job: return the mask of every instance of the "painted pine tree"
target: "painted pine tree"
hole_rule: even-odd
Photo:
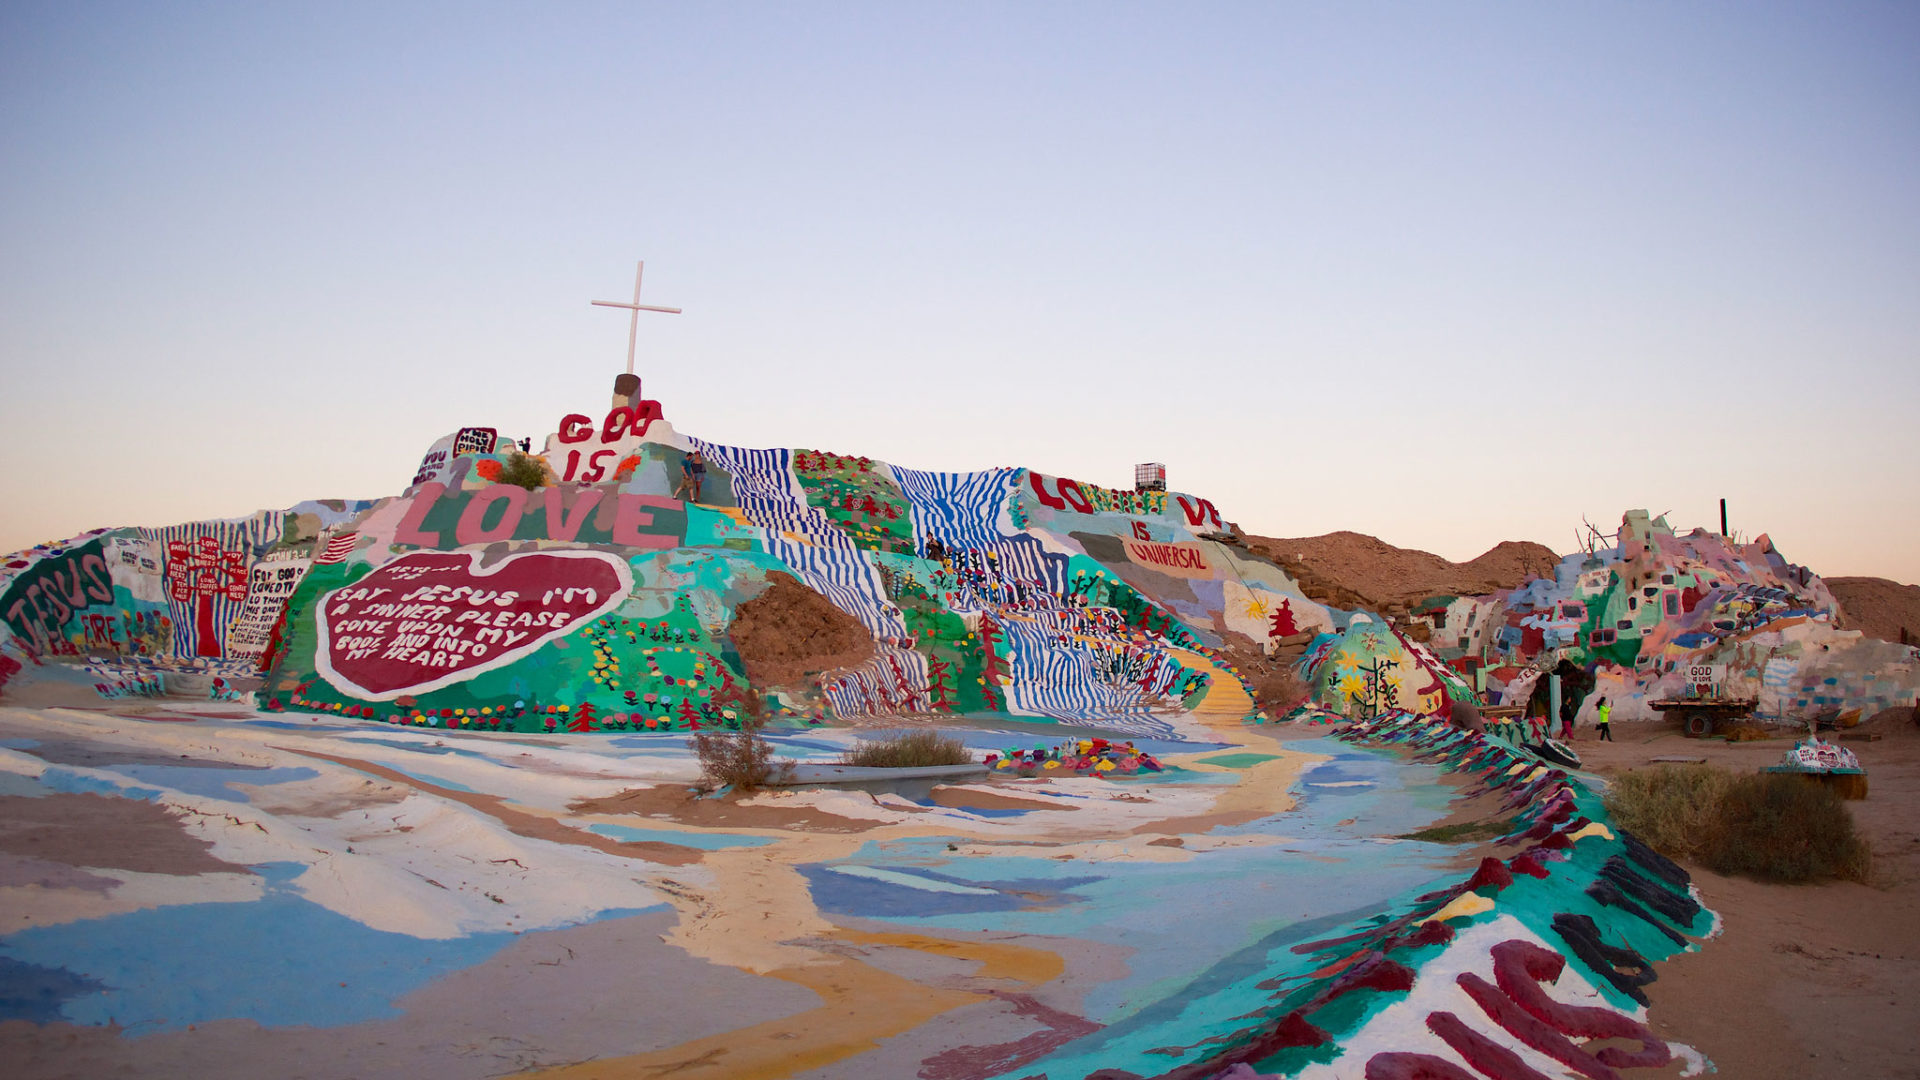
[[[929,689],[932,707],[937,710],[954,711],[953,665],[942,660],[936,656],[930,656],[928,660],[929,680]]]
[[[1290,600],[1282,599],[1279,605],[1272,613],[1270,623],[1269,636],[1274,638],[1289,637],[1300,632],[1291,609]]]

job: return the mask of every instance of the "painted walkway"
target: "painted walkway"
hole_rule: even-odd
[[[1448,815],[1462,791],[1393,739],[1280,738],[1230,703],[1169,719],[1184,741],[1154,745],[1169,771],[1121,780],[1076,777],[927,784],[902,794],[803,788],[720,802],[686,797],[697,768],[678,737],[504,737],[254,716],[239,710],[0,710],[0,1013],[0,1049],[24,1076],[116,1071],[147,1075],[302,1076],[923,1077],[1211,1076],[1237,1061],[1295,1071],[1433,1037],[1415,1020],[1381,1026],[1393,1006],[1382,993],[1317,1006],[1308,1025],[1298,1001],[1380,959],[1333,958],[1313,943],[1381,931],[1473,868],[1458,847],[1401,839]],[[1452,901],[1462,930],[1499,924],[1501,939],[1542,940],[1566,899],[1495,905]],[[778,741],[786,757],[833,760],[854,736],[818,730]],[[1437,939],[1397,962],[1492,967]],[[1595,979],[1568,968],[1554,992],[1604,1000]],[[1303,1043],[1299,1027],[1338,1021],[1346,1031]],[[1002,735],[970,730],[969,743],[996,746]]]

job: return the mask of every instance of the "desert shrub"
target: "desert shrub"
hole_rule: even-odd
[[[1700,862],[1706,840],[1715,828],[1718,804],[1733,778],[1727,771],[1702,765],[1665,765],[1629,772],[1614,779],[1604,801],[1615,822],[1670,858]]]
[[[918,730],[860,742],[848,752],[843,761],[848,766],[900,768],[968,764],[974,759],[961,741],[932,730]]]
[[[792,763],[774,761],[772,744],[761,733],[762,723],[752,717],[742,718],[739,731],[699,731],[688,741],[701,765],[704,780],[712,787],[731,785],[738,791],[750,792],[786,777],[792,773]]]
[[[1775,882],[1810,882],[1836,878],[1865,881],[1870,868],[1870,849],[1856,833],[1851,815],[1835,792],[1802,776],[1764,773],[1738,775],[1703,764],[1640,769],[1614,779],[1605,803],[1616,824],[1671,858],[1688,860],[1719,873],[1744,875]]]
[[[1852,816],[1840,798],[1823,784],[1798,775],[1757,774],[1738,777],[1723,796],[1719,808],[1719,828],[1703,863],[1722,874],[1741,874],[1769,881],[1806,882],[1836,878],[1865,882],[1871,866],[1868,844],[1856,833]]]
[[[511,484],[533,491],[541,489],[546,484],[546,473],[544,465],[530,456],[516,451],[502,464],[498,479],[500,483]]]

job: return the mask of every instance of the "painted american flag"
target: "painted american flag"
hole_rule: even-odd
[[[348,533],[330,535],[323,550],[314,565],[324,565],[342,562],[351,554],[357,542],[358,534],[356,530]]]

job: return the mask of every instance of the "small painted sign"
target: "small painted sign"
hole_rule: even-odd
[[[1685,678],[1689,685],[1698,686],[1707,686],[1722,682],[1726,665],[1710,664],[1691,664],[1686,667]]]
[[[494,453],[498,439],[496,428],[463,427],[458,431],[453,444],[453,456],[484,454]]]
[[[281,557],[261,559],[249,568],[247,594],[243,607],[228,626],[225,647],[229,657],[258,657],[266,651],[286,604],[311,565],[310,559],[288,554]]]
[[[1216,576],[1203,548],[1198,543],[1175,543],[1145,542],[1127,538],[1123,543],[1128,558],[1137,565],[1174,576],[1193,578],[1211,578]]]

